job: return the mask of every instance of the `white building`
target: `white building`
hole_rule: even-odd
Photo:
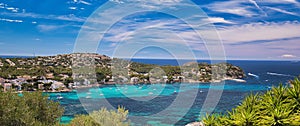
[[[7,91],[11,89],[12,88],[12,84],[10,83],[4,83],[4,87],[3,85],[4,89],[4,91]]]
[[[1,78],[0,79],[0,85],[3,85],[5,83],[5,79]]]
[[[51,89],[55,89],[53,90],[61,88],[65,88],[65,85],[61,82],[54,81],[52,85],[51,84]]]
[[[130,82],[134,84],[139,82],[139,78],[137,77],[132,77],[130,80]]]

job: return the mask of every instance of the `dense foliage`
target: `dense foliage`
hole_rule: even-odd
[[[19,94],[9,92],[3,93],[5,92],[0,92],[0,124],[4,126],[42,126],[57,125],[59,122],[59,118],[62,116],[63,112],[63,108],[59,107],[59,103],[48,100],[48,96],[43,96],[41,92],[23,93],[22,96],[17,95]]]
[[[3,126],[59,126],[60,119],[63,114],[64,109],[60,107],[59,103],[54,101],[48,100],[48,96],[44,95],[40,92],[26,92],[21,95],[16,93],[6,92],[0,92],[0,125]],[[90,115],[78,115],[74,118],[70,124],[62,125],[65,126],[108,126],[106,125],[115,126],[129,126],[129,121],[125,122],[128,114],[128,110],[120,107],[117,111],[108,110],[104,108],[100,109],[102,110],[92,112]]]
[[[239,106],[235,108],[230,112],[224,115],[213,114],[204,118],[203,121],[206,126],[221,126],[225,125],[240,126],[264,126],[262,125],[269,126],[300,126],[300,82],[298,78],[290,82],[291,86],[290,87],[281,85],[278,87],[274,87],[269,91],[264,94],[251,95],[245,98],[243,102]]]
[[[69,125],[72,126],[129,126],[130,123],[129,122],[125,122],[128,114],[128,110],[126,110],[123,108],[118,108],[117,112],[115,111],[108,111],[107,109],[103,108],[101,110],[92,112],[88,115],[77,115],[72,121]]]

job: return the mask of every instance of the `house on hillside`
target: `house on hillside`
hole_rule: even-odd
[[[5,79],[1,78],[0,79],[0,85],[4,87]],[[1,90],[1,89],[0,88],[0,90]]]
[[[55,90],[61,88],[65,88],[65,86],[62,82],[54,81],[53,82],[52,86],[51,84],[51,89]]]
[[[46,73],[46,78],[51,79],[55,78],[54,77],[54,74],[52,73],[48,73],[47,75]]]
[[[12,84],[10,83],[5,83],[3,84],[4,90],[5,91],[3,92],[8,91],[12,88]]]
[[[137,77],[132,77],[130,80],[131,83],[133,84],[137,84],[139,82],[139,78]]]
[[[43,79],[45,80],[38,80],[38,82],[45,84],[50,83],[54,83],[54,80],[49,80]]]

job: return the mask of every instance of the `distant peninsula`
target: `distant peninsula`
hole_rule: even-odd
[[[75,53],[71,54],[66,54],[54,56],[47,56],[27,57],[23,58],[13,57],[0,58],[0,87],[1,91],[13,90],[18,91],[31,91],[40,90],[49,92],[50,91],[69,91],[74,88],[81,86],[85,86],[107,84],[143,84],[166,83],[178,83],[182,82],[191,83],[198,83],[219,82],[225,80],[233,80],[243,82],[242,78],[245,78],[245,73],[240,67],[225,63],[212,64],[202,63],[195,63],[193,62],[187,63],[181,66],[163,66],[133,62],[121,59],[114,59],[107,56],[93,53]],[[93,60],[95,77],[91,80],[79,77],[80,75],[73,71],[74,67],[85,65],[85,61],[78,62],[73,58],[77,56],[82,57],[87,57]],[[126,69],[126,73],[121,71],[113,72],[119,67],[119,69]],[[123,65],[115,64],[122,62]],[[124,63],[128,63],[125,66]]]

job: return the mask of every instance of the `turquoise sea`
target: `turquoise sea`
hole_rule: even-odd
[[[286,84],[289,80],[293,79],[300,74],[300,62],[280,61],[229,61],[229,63],[242,67],[247,75],[249,73],[257,75],[256,77],[249,75],[244,79],[248,82],[244,83],[230,81],[226,81],[224,86],[220,83],[210,84],[206,83],[194,84],[180,83],[172,84],[132,85],[109,85],[86,89],[80,89],[75,92],[65,93],[49,93],[52,100],[59,101],[65,109],[64,115],[61,119],[61,123],[67,123],[77,114],[87,114],[87,111],[99,110],[102,107],[110,107],[117,108],[120,104],[130,111],[129,119],[136,125],[182,125],[199,120],[200,116],[204,116],[206,111],[212,111],[214,112],[223,113],[231,109],[239,104],[243,98],[251,93],[258,93],[267,91],[273,86],[278,86],[279,83]],[[222,95],[216,107],[210,106],[204,106],[205,101],[209,91],[213,94],[222,91]],[[162,65],[166,65],[166,64],[159,64],[159,61],[154,61],[152,60],[145,63],[150,63]],[[168,61],[170,65],[174,65],[172,61]],[[57,99],[57,97],[64,97],[61,99]],[[166,63],[167,61],[162,62]]]

